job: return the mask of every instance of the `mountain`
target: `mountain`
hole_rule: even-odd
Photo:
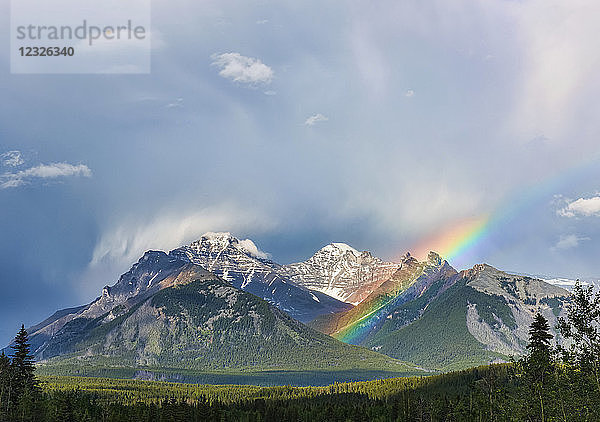
[[[343,302],[319,291],[314,291],[300,285],[289,276],[285,268],[269,259],[267,255],[259,250],[251,240],[240,240],[234,237],[229,233],[206,233],[199,240],[170,252],[170,256],[201,266],[237,287],[262,298],[302,322],[308,322],[320,315],[348,310],[353,306]]]
[[[409,369],[403,362],[410,362],[430,370],[449,370],[506,360],[512,355],[524,352],[530,325],[536,312],[542,312],[553,328],[571,298],[567,291],[537,278],[505,273],[483,263],[459,272],[435,252],[422,262],[407,253],[398,264],[385,263],[366,252],[359,252],[344,244],[327,245],[306,262],[282,266],[272,261],[249,240],[239,240],[227,233],[207,233],[197,241],[169,252],[149,251],[111,286],[104,287],[100,296],[90,304],[60,311],[29,330],[32,349],[37,359],[61,365],[89,365],[119,367],[168,367],[177,370],[284,370],[374,370]],[[322,291],[337,292],[340,297],[362,299],[355,307],[328,296]],[[311,320],[308,328],[300,322]]]
[[[349,370],[393,371],[396,375],[404,371],[414,373],[420,371],[396,360],[364,348],[346,344],[309,328],[259,297],[239,289],[200,266],[177,259],[163,252],[149,251],[111,287],[105,287],[100,297],[88,305],[59,312],[45,322],[29,330],[33,353],[47,371],[58,368],[67,373],[93,367],[112,368],[136,368],[140,370],[165,369],[172,371],[249,371],[282,370],[295,371],[328,370],[332,371]]]
[[[402,259],[399,269],[387,280],[371,293],[358,305],[349,311],[323,316],[314,320],[310,325],[325,333],[355,344],[359,344],[371,333],[377,331],[393,311],[405,303],[410,302],[421,296],[435,282],[442,278],[450,278],[457,273],[448,263],[444,261],[436,254],[430,253],[427,261],[420,262],[407,253]]]
[[[312,257],[305,261],[284,266],[291,279],[304,287],[321,292],[338,299],[356,305],[366,298],[370,293],[390,277],[401,265],[383,261],[367,251],[360,252],[344,243],[331,243],[318,251]]]
[[[361,345],[399,359],[406,360],[431,369],[450,370],[492,362],[506,360],[512,355],[523,353],[528,337],[528,330],[536,311],[541,312],[549,321],[551,328],[556,325],[557,317],[563,313],[565,305],[569,300],[569,292],[531,277],[510,275],[485,264],[479,264],[469,270],[458,272],[436,254],[431,252],[425,262],[419,262],[408,254],[403,259],[399,270],[361,303],[351,310],[333,315],[324,315],[311,322],[311,326],[348,343]]]
[[[48,358],[65,352],[60,345],[64,342],[69,343],[68,335],[73,331],[78,331],[83,322],[101,317],[113,320],[122,309],[126,309],[166,287],[172,286],[183,277],[194,277],[200,279],[215,276],[198,266],[191,266],[186,262],[160,251],[148,251],[111,287],[107,286],[103,288],[100,296],[88,305],[62,310],[57,312],[43,322],[28,329],[32,351],[38,360]]]

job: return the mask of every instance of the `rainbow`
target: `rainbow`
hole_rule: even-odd
[[[512,194],[508,196],[504,206],[499,207],[493,212],[464,219],[454,222],[444,229],[437,230],[435,235],[424,237],[410,249],[418,259],[423,259],[429,251],[435,251],[450,263],[474,264],[473,260],[488,249],[501,247],[504,240],[498,234],[518,216],[524,214],[536,205],[545,201],[551,196],[559,192],[567,185],[585,176],[590,167],[596,168],[600,162],[600,157],[596,155],[585,162]],[[387,316],[387,307],[396,301],[398,296],[381,298],[369,305],[360,317],[332,335],[336,338],[347,343],[360,344],[377,323]]]
[[[334,337],[343,342],[356,344],[364,338],[381,319],[385,317],[386,310],[386,306],[394,301],[396,297],[389,299],[380,299],[370,305],[361,317],[346,326],[339,331],[333,334]]]
[[[422,240],[411,249],[416,257],[420,259],[424,258],[430,250],[438,253],[447,260],[451,261],[463,254],[472,248],[486,236],[490,228],[490,218],[487,214],[482,216],[467,219],[456,222],[451,226],[440,231],[440,233]]]
[[[384,296],[376,298],[373,302],[364,302],[358,306],[363,307],[368,306],[362,310],[363,314],[358,318],[347,325],[337,332],[332,335],[342,342],[357,344],[363,340],[379,321],[388,316],[388,305],[395,305],[398,297],[409,287],[422,275],[422,271],[418,271],[414,279],[407,281],[405,288],[400,291],[394,296]]]
[[[507,240],[501,235],[504,229],[519,216],[523,215],[540,204],[547,202],[549,198],[565,189],[569,185],[573,185],[589,176],[589,170],[598,168],[600,164],[600,155],[594,153],[591,157],[575,166],[559,172],[552,176],[538,181],[507,195],[502,205],[492,212],[456,221],[441,230],[437,230],[435,235],[426,237],[417,242],[411,249],[417,258],[422,259],[430,250],[438,253],[452,264],[458,264],[459,270],[464,265],[472,265],[484,255],[489,255],[492,250],[505,246],[512,246],[506,244]]]
[[[333,335],[332,336],[345,343],[359,344],[383,317],[385,319],[386,309],[386,305],[392,303],[396,297],[385,301],[379,301],[371,306],[369,308],[362,317],[352,322]]]

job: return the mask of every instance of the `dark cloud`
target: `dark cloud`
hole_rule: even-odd
[[[423,236],[461,220],[495,212],[518,199],[524,187],[560,178],[596,152],[598,124],[588,113],[599,108],[600,81],[594,72],[585,72],[598,53],[593,36],[586,36],[595,15],[552,0],[559,13],[540,1],[485,4],[462,1],[454,5],[388,1],[367,9],[357,2],[341,9],[338,4],[305,2],[301,4],[173,1],[153,3],[154,29],[161,35],[161,48],[154,51],[151,75],[6,75],[0,79],[0,154],[23,151],[26,163],[2,166],[3,180],[29,180],[17,189],[0,189],[0,341],[6,341],[19,322],[35,323],[59,308],[91,300],[103,285],[111,283],[145,247],[169,247],[198,238],[203,230],[228,230],[255,243],[282,263],[303,259],[328,242],[340,241],[390,259],[401,254]],[[458,264],[466,266],[482,261],[523,272],[571,276],[594,275],[594,259],[600,251],[600,234],[590,220],[559,217],[551,200],[556,193],[569,198],[591,198],[599,188],[597,162],[583,178],[567,178],[509,219]],[[52,163],[60,163],[69,174],[92,172],[94,177],[37,177]],[[586,238],[585,248],[553,249],[559,238],[575,233]],[[8,4],[0,4],[0,35],[9,36]],[[303,122],[319,113],[331,119],[309,130]],[[93,266],[94,258],[107,244],[112,251]],[[211,55],[232,52],[215,67]],[[10,69],[7,52],[0,54],[0,67]],[[270,83],[255,90],[245,86],[258,81]],[[568,32],[557,21],[569,15]],[[554,45],[538,35],[551,32]],[[544,133],[543,143],[529,140]],[[10,163],[20,162],[13,153]]]

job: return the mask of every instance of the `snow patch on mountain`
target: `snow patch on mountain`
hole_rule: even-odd
[[[284,266],[287,273],[293,281],[307,288],[321,292],[338,299],[355,305],[359,303],[391,276],[399,268],[400,264],[389,262],[385,262],[366,251],[360,252],[354,248],[344,243],[332,243],[322,248],[306,261]]]
[[[256,295],[285,311],[298,320],[305,322],[309,321],[320,315],[348,309],[350,305],[331,297],[298,284],[292,280],[284,267],[270,260],[265,252],[261,251],[252,240],[246,239],[241,241],[227,232],[207,232],[199,240],[175,250],[169,253],[184,260],[201,266],[232,283],[235,287],[240,288]]]
[[[344,243],[337,243],[335,242],[328,245],[320,250],[330,252],[336,254],[351,253],[356,256],[360,256],[360,252],[352,247]]]

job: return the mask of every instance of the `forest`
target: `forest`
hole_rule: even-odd
[[[0,355],[0,421],[295,421],[600,421],[600,295],[596,295],[591,288],[577,285],[566,318],[560,319],[558,328],[564,341],[557,345],[550,333],[548,322],[540,313],[536,315],[529,331],[529,341],[526,354],[508,363],[492,365],[427,377],[409,377],[360,382],[338,383],[324,387],[269,387],[226,385],[201,385],[132,380],[80,377],[36,376],[34,363],[30,353],[26,329],[22,327],[16,336],[11,357]]]

